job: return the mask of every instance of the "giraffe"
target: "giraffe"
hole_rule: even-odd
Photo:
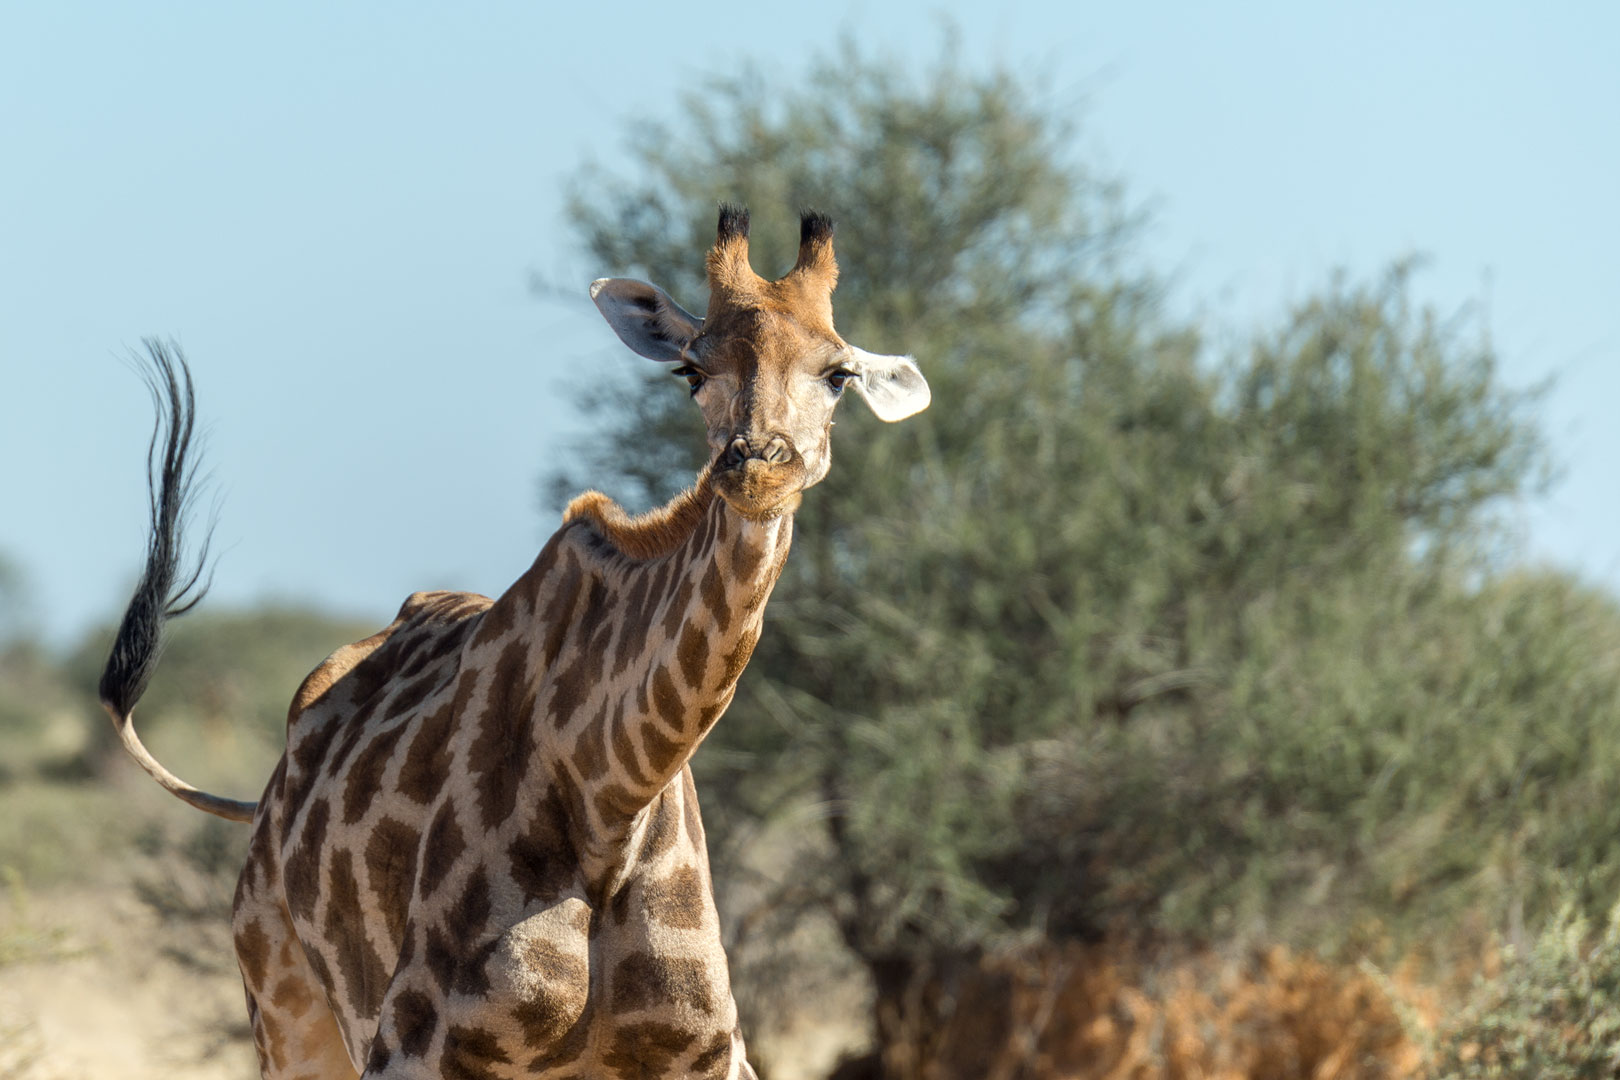
[[[633,517],[599,491],[578,495],[530,568],[497,599],[457,591],[413,593],[386,629],[334,652],[301,683],[289,708],[286,748],[257,804],[222,798],[187,785],[146,753],[131,714],[152,672],[163,623],[200,599],[197,571],[181,582],[181,525],[190,488],[194,395],[185,359],[149,342],[158,424],[150,454],[152,518],[146,565],[102,676],[101,699],[127,749],[159,783],[193,806],[252,826],[233,906],[233,934],[262,1075],[266,1080],[716,1077],[752,1078],[727,972],[689,757],[728,706],[760,632],[763,609],[786,559],[800,493],[827,475],[833,408],[851,385],[882,420],[901,420],[929,404],[929,387],[913,361],[850,347],[833,329],[831,299],[837,276],[830,218],[806,211],[796,266],[774,281],[749,266],[747,210],[724,205],[706,265],[710,295],[705,317],[690,315],[653,284],[605,278],[590,286],[592,301],[625,344],[684,378],[704,418],[711,455],[692,487],[661,508]]]

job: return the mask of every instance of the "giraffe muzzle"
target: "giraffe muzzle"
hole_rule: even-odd
[[[713,475],[717,490],[725,500],[742,513],[755,516],[771,514],[779,510],[784,502],[804,487],[807,475],[803,458],[786,438],[778,435],[761,440],[752,440],[740,435],[733,438],[716,460]]]
[[[721,469],[733,469],[742,467],[754,460],[768,465],[777,466],[789,464],[798,454],[783,436],[774,436],[761,444],[751,443],[747,437],[739,435],[733,438],[717,462]]]

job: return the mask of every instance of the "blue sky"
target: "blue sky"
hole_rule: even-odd
[[[121,608],[141,554],[148,399],[120,357],[146,333],[178,337],[194,363],[220,512],[215,606],[281,598],[385,620],[413,588],[452,587],[496,593],[521,572],[555,523],[541,510],[535,481],[567,452],[573,388],[604,365],[631,364],[584,298],[586,282],[619,269],[587,264],[562,219],[562,187],[585,160],[618,161],[628,120],[674,116],[679,93],[752,59],[771,80],[791,81],[844,33],[905,65],[937,57],[943,20],[959,28],[964,64],[1038,71],[1081,118],[1082,149],[1154,212],[1143,255],[1176,281],[1175,302],[1239,339],[1342,268],[1365,277],[1403,254],[1429,255],[1419,292],[1447,311],[1484,298],[1507,382],[1522,386],[1557,375],[1542,416],[1564,478],[1548,499],[1524,508],[1527,554],[1620,589],[1620,514],[1614,470],[1620,459],[1620,209],[1620,5],[1326,4],[828,4],[818,18],[793,5],[278,4],[60,3],[7,6],[0,23],[0,373],[0,550],[27,574],[33,621],[62,644]],[[532,272],[580,284],[577,302],[537,301],[527,287]]]

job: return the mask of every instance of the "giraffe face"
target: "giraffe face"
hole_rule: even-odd
[[[711,300],[702,320],[685,312],[658,287],[629,279],[602,279],[592,284],[591,297],[624,342],[643,356],[677,365],[672,372],[684,378],[705,419],[715,488],[735,509],[751,517],[768,517],[794,509],[800,492],[821,480],[829,470],[831,415],[847,389],[854,388],[880,418],[892,422],[921,411],[930,401],[928,385],[911,358],[875,355],[845,343],[833,327],[831,297],[837,276],[830,219],[810,212],[802,216],[799,260],[786,276],[771,282],[756,276],[747,262],[747,212],[722,206],[717,242],[707,257]]]

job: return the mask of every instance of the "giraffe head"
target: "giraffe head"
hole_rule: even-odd
[[[838,274],[832,247],[833,222],[811,211],[801,215],[801,246],[795,267],[774,282],[756,275],[748,262],[748,215],[745,209],[721,206],[716,242],[706,258],[710,300],[705,317],[692,316],[655,285],[629,279],[602,279],[591,284],[591,298],[625,344],[644,357],[677,365],[671,373],[685,378],[703,414],[712,458],[711,479],[720,495],[737,510],[752,517],[767,517],[795,507],[798,493],[825,477],[830,463],[829,438],[834,410],[847,387],[853,387],[879,418],[894,422],[924,409],[931,399],[927,383],[911,358],[871,354],[846,343],[833,327],[831,296]]]

